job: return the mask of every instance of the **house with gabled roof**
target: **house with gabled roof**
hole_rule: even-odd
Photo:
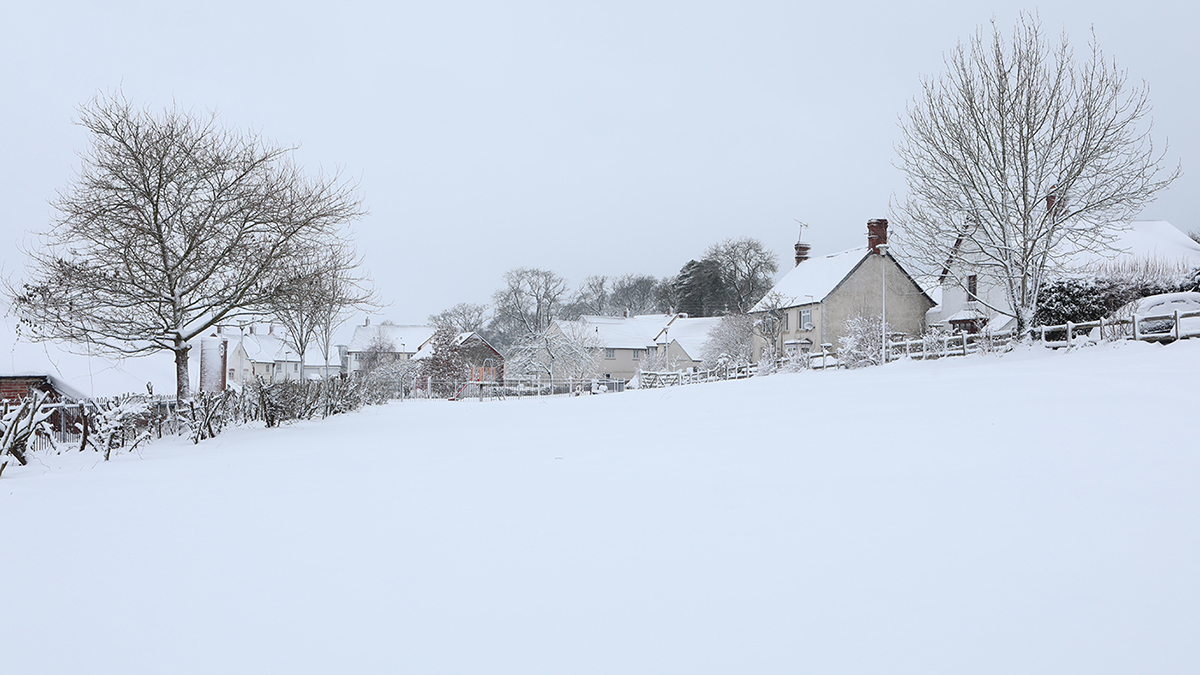
[[[437,329],[432,325],[400,325],[387,322],[372,326],[368,317],[364,325],[356,326],[352,337],[345,351],[344,372],[351,376],[362,370],[364,365],[363,356],[375,343],[383,347],[382,360],[387,361],[408,360],[414,357],[422,345],[429,341]]]
[[[472,331],[457,334],[451,344],[459,360],[466,368],[467,377],[473,382],[502,382],[504,378],[504,356],[496,349],[479,333]],[[418,350],[412,358],[418,361],[433,358],[435,341],[432,336]]]
[[[922,334],[926,327],[926,314],[936,304],[912,276],[886,249],[888,224],[886,219],[868,220],[867,245],[824,256],[810,257],[811,246],[800,241],[796,245],[795,265],[751,311],[751,315],[775,314],[780,322],[780,331],[770,338],[755,334],[753,356],[756,361],[772,354],[796,354],[820,350],[822,345],[831,345],[835,351],[841,338],[846,335],[846,322],[855,316],[878,317],[883,310],[884,286],[886,280],[886,313],[888,328],[894,333],[914,336]]]
[[[1113,224],[1112,240],[1105,246],[1079,250],[1064,255],[1059,270],[1047,282],[1064,279],[1093,277],[1109,268],[1141,264],[1164,270],[1177,269],[1182,273],[1200,267],[1200,244],[1167,221],[1133,221]],[[936,312],[931,313],[930,322],[943,325],[954,331],[979,332],[1001,332],[1015,327],[1016,320],[1003,285],[997,280],[981,273],[974,264],[980,253],[971,250],[964,239],[960,237],[940,274],[941,302]]]
[[[553,321],[551,329],[575,336],[587,335],[589,343],[593,343],[600,352],[598,360],[600,378],[618,380],[631,380],[640,369],[641,362],[656,345],[655,338],[676,316],[669,314],[626,316],[582,315],[578,321]]]
[[[721,317],[689,317],[685,315],[678,315],[654,337],[654,342],[658,354],[665,357],[664,362],[667,370],[672,371],[700,370],[712,366],[704,362],[702,355],[710,331],[722,321]]]
[[[607,379],[630,380],[639,371],[641,361],[655,344],[654,338],[675,316],[668,314],[653,314],[627,317],[587,315],[582,316],[579,321],[595,338],[602,347],[603,353],[600,363],[601,375]]]
[[[317,379],[339,376],[341,368],[340,358],[332,354],[328,364],[316,345],[307,348],[302,365],[299,355],[288,342],[281,327],[268,324],[248,324],[241,326],[218,326],[212,334],[201,339],[200,389],[206,391],[221,391],[229,384],[244,386],[260,378],[268,382],[278,382],[286,380]],[[205,363],[210,360],[224,362],[210,367]]]

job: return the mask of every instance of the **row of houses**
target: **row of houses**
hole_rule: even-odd
[[[755,332],[752,360],[819,351],[825,346],[836,349],[851,316],[880,316],[885,306],[888,326],[897,335],[916,336],[937,325],[957,331],[1005,330],[1013,321],[1001,288],[969,275],[970,250],[957,251],[934,281],[924,285],[893,256],[888,246],[888,221],[868,220],[865,245],[826,255],[812,255],[812,246],[801,241],[795,245],[795,264],[752,310],[752,316],[776,316],[778,330]],[[429,358],[435,327],[424,325],[371,324],[368,318],[346,345],[335,346],[329,354],[312,347],[302,356],[289,346],[280,328],[267,324],[222,326],[200,341],[200,389],[220,390],[230,385],[242,386],[259,377],[272,381],[357,375],[374,359],[390,361]],[[565,334],[589,336],[588,344],[599,351],[599,375],[606,379],[631,380],[651,362],[656,370],[684,371],[710,368],[703,358],[705,344],[720,318],[696,318],[681,314],[656,314],[627,317],[585,316],[576,321],[557,321],[551,328]],[[1133,261],[1149,261],[1185,267],[1200,267],[1200,245],[1166,221],[1125,223],[1110,246],[1114,254],[1078,252],[1069,264],[1077,269],[1094,271],[1102,265]],[[481,335],[465,332],[454,343],[474,374],[501,380],[505,359]],[[10,401],[33,389],[66,392],[62,399],[79,398],[65,379],[17,370],[0,377],[0,397]],[[86,364],[77,369],[91,381],[121,369]]]
[[[969,274],[972,251],[957,250],[937,277],[925,285],[892,255],[888,242],[888,220],[875,219],[867,221],[865,245],[823,256],[811,256],[811,246],[801,241],[795,245],[795,264],[750,312],[760,318],[770,313],[778,323],[775,331],[755,331],[752,360],[820,351],[824,347],[835,350],[846,335],[848,319],[857,316],[872,317],[886,314],[889,331],[895,336],[919,336],[936,325],[956,332],[1005,331],[1015,323],[1002,287]],[[602,369],[605,377],[628,379],[639,371],[646,354],[666,354],[665,369],[675,371],[713,367],[701,358],[709,332],[719,319],[661,315],[622,318],[585,316],[578,323],[595,332],[606,353]],[[1200,268],[1200,245],[1165,220],[1120,223],[1108,250],[1075,252],[1062,266],[1079,274],[1094,274],[1104,267],[1137,264],[1183,269]]]
[[[349,344],[332,346],[329,354],[313,346],[302,356],[288,343],[281,328],[268,324],[250,324],[235,326],[219,326],[200,342],[200,391],[220,391],[231,385],[242,386],[261,378],[269,382],[336,377],[353,377],[369,367],[373,358],[378,365],[432,357],[435,327],[426,325],[371,324],[369,317],[363,325],[356,326]],[[470,367],[503,362],[500,354],[479,334],[471,332],[457,335],[453,345],[466,365]]]

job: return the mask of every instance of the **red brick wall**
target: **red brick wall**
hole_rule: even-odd
[[[37,376],[10,376],[8,377],[0,377],[0,400],[15,402],[28,397],[33,390],[51,392],[50,401],[57,401],[61,397],[54,390],[45,377]]]

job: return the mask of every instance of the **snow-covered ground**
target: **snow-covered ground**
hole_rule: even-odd
[[[1200,673],[1200,433],[1196,421],[1200,339],[1172,345],[1118,344],[1061,354],[1042,350],[843,372],[816,372],[586,398],[497,402],[406,402],[281,429],[240,429],[200,445],[164,441],[106,464],[78,453],[42,458],[0,477],[0,616],[5,626],[0,671],[15,673],[1021,673]]]

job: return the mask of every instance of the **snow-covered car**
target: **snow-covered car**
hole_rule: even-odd
[[[1181,313],[1190,312],[1200,312],[1200,292],[1180,292],[1148,296],[1135,301],[1126,306],[1120,313],[1127,316],[1150,317],[1172,316],[1176,310]],[[1173,318],[1158,318],[1146,321],[1139,320],[1138,329],[1140,334],[1148,335],[1170,333],[1175,329]],[[1181,334],[1200,334],[1200,317],[1181,318]]]

